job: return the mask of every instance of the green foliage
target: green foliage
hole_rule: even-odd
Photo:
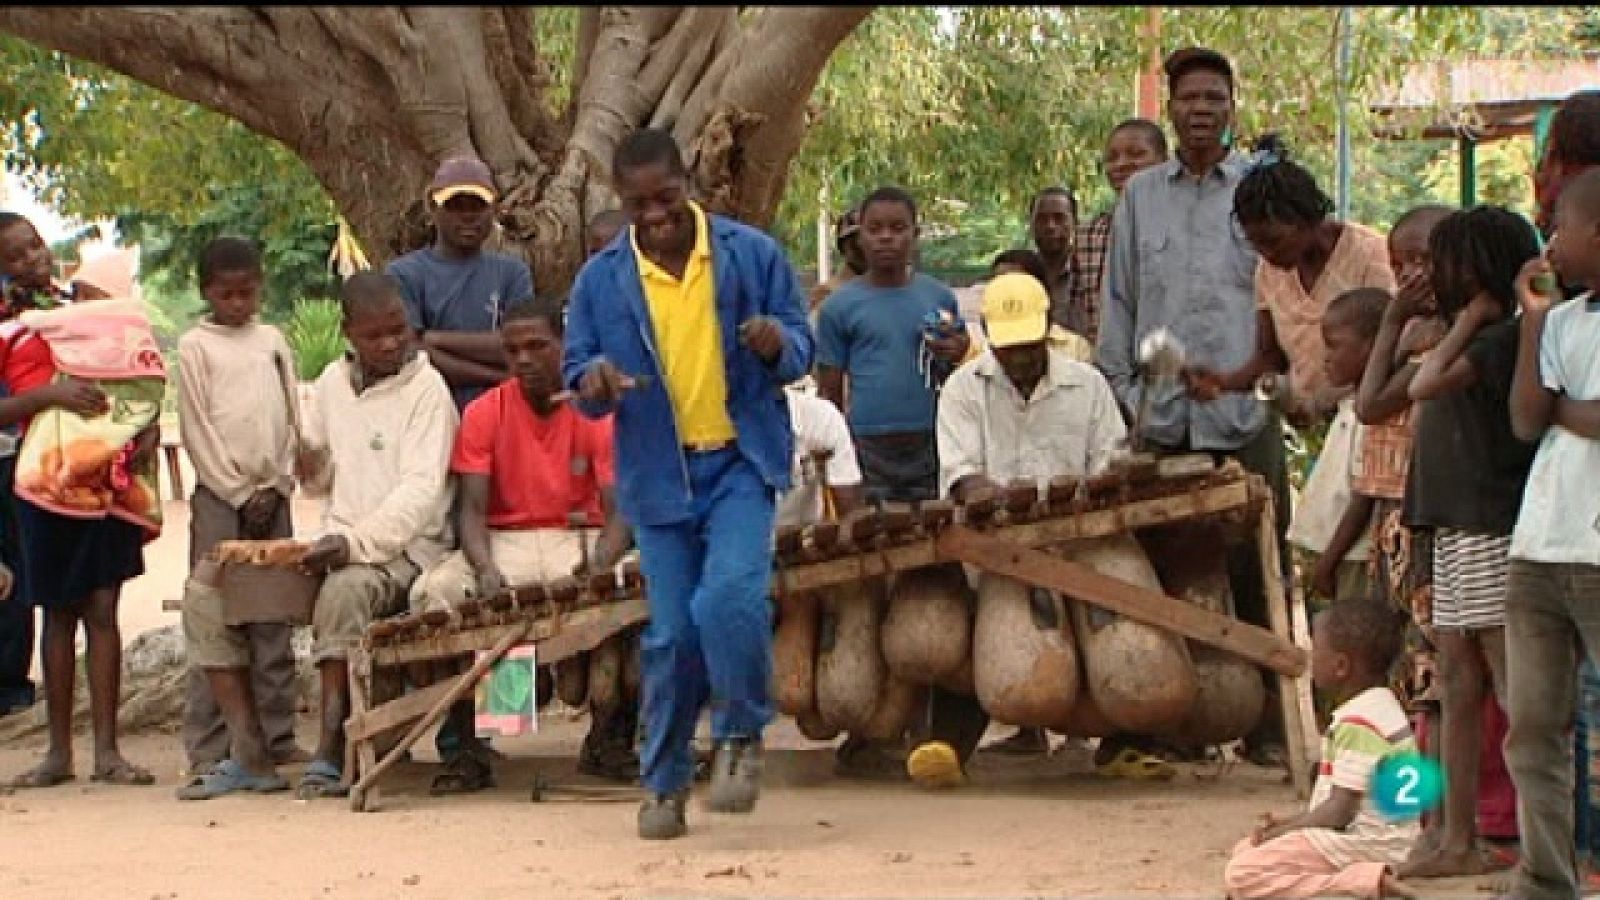
[[[263,243],[269,276],[267,313],[282,316],[294,297],[325,294],[329,289],[326,262],[335,230],[333,204],[300,160],[281,144],[254,133],[236,121],[175,98],[97,65],[45,50],[0,33],[0,153],[6,167],[63,216],[85,221],[114,218],[126,241],[141,242],[141,279],[171,275],[174,285],[192,282],[193,262],[206,241],[222,232],[253,237]]]
[[[339,302],[329,298],[297,300],[284,330],[284,336],[294,354],[298,378],[303,381],[312,381],[332,362],[340,357],[345,349],[345,341],[341,328],[341,316]]]
[[[800,262],[815,259],[816,220],[825,195],[830,216],[880,183],[900,183],[935,211],[939,200],[965,201],[970,211],[1015,210],[1017,236],[982,248],[989,255],[1021,239],[1020,223],[1028,195],[1048,183],[1073,187],[1086,216],[1103,209],[1114,199],[1098,165],[1101,146],[1115,123],[1132,114],[1137,71],[1148,54],[1140,39],[1144,7],[881,7],[836,51],[813,97],[821,112],[793,165],[774,231]],[[1429,60],[1505,56],[1569,56],[1600,46],[1600,11],[1584,7],[1352,7],[1352,65],[1347,110],[1352,143],[1352,218],[1382,229],[1419,202],[1456,202],[1454,142],[1385,140],[1374,137],[1368,104],[1411,63]],[[1239,133],[1246,142],[1268,130],[1279,131],[1332,197],[1336,190],[1338,7],[1163,7],[1161,49],[1201,43],[1229,55],[1238,76]],[[1500,150],[1480,147],[1480,197],[1519,199],[1515,179],[1497,174],[1490,161]],[[963,218],[963,229],[982,220]]]
[[[199,289],[195,274],[200,252],[211,239],[226,235],[255,237],[261,243],[266,274],[262,318],[274,322],[284,321],[300,298],[333,296],[337,285],[328,268],[328,256],[337,228],[326,209],[298,204],[294,186],[276,182],[230,186],[217,192],[213,201],[187,223],[173,215],[134,212],[117,217],[118,228],[126,240],[138,243],[141,249],[141,272],[165,275],[173,285],[186,285],[197,294]]]

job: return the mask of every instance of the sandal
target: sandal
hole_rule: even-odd
[[[93,772],[90,778],[91,782],[105,783],[128,786],[147,786],[155,784],[155,778],[148,770],[124,760]]]
[[[305,800],[332,797],[342,797],[348,794],[349,788],[344,784],[341,771],[333,764],[325,760],[317,759],[308,765],[302,777],[296,792],[298,799]]]
[[[430,787],[430,795],[437,796],[472,793],[495,786],[495,782],[490,764],[485,760],[471,753],[463,753],[450,762],[445,764],[444,770],[434,777]]]
[[[1157,756],[1145,753],[1133,747],[1124,747],[1110,762],[1097,765],[1095,770],[1104,777],[1137,780],[1167,781],[1176,776],[1177,770],[1172,764]]]
[[[202,775],[197,775],[175,793],[178,800],[205,800],[240,791],[256,793],[271,793],[289,790],[289,782],[275,772],[270,775],[253,775],[235,760],[229,759],[221,762]]]

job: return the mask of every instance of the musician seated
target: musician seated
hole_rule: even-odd
[[[1097,368],[1074,360],[1066,350],[1050,342],[1049,296],[1035,277],[1015,271],[992,279],[984,289],[982,315],[989,347],[950,376],[940,396],[936,422],[941,492],[964,503],[995,491],[1014,479],[1033,479],[1042,488],[1059,475],[1084,479],[1106,467],[1123,442],[1127,430],[1111,389]],[[988,726],[989,717],[975,698],[936,687],[932,693],[930,737],[906,759],[911,779],[924,786],[949,786],[964,782],[963,769]]]
[[[326,497],[322,532],[303,562],[308,570],[325,576],[313,612],[313,658],[320,672],[322,723],[316,757],[306,770],[298,791],[302,798],[340,794],[349,698],[347,656],[375,619],[400,612],[419,570],[439,558],[448,546],[448,511],[452,500],[447,467],[458,419],[446,382],[415,345],[396,283],[381,272],[365,271],[352,276],[342,287],[343,332],[354,352],[330,364],[315,384],[315,401],[305,415],[296,475],[309,494]]]
[[[410,595],[414,611],[454,607],[470,596],[486,600],[504,587],[544,582],[571,575],[586,576],[582,542],[594,542],[589,524],[606,523],[588,565],[595,571],[614,566],[630,544],[628,527],[612,509],[613,457],[611,420],[584,419],[559,397],[563,330],[562,308],[557,301],[528,300],[506,310],[500,334],[511,377],[467,405],[449,467],[458,477],[460,497],[457,523],[462,547],[419,578]],[[492,785],[489,754],[474,732],[471,696],[458,703],[440,733],[438,748],[446,769],[434,781],[434,793],[470,792]],[[636,698],[626,697],[614,710],[595,718],[578,764],[584,772],[621,781],[636,780],[639,767],[633,744],[638,711]],[[413,673],[413,680],[432,681],[463,670],[465,659],[434,666],[431,675]]]

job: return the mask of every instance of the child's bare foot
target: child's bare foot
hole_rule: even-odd
[[[1405,898],[1414,898],[1418,895],[1396,877],[1394,871],[1386,871],[1382,877],[1379,888],[1379,897],[1384,898],[1390,897]]]
[[[147,770],[128,761],[117,752],[97,756],[94,770],[89,780],[95,782],[133,786],[147,786],[155,783],[154,776]]]
[[[1436,827],[1426,829],[1421,833],[1407,857],[1407,864],[1413,864],[1419,862],[1438,853],[1442,845],[1441,829]]]
[[[1422,859],[1409,860],[1398,869],[1398,877],[1405,879],[1429,879],[1481,875],[1493,870],[1493,866],[1477,848],[1469,848],[1463,851],[1451,849],[1442,850]]]
[[[46,757],[40,764],[12,781],[11,786],[17,788],[47,788],[74,780],[71,757],[50,755]]]

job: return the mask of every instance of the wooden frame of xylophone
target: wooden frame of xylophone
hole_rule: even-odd
[[[1271,494],[1261,479],[1231,463],[1219,469],[1187,456],[1119,468],[1088,482],[1059,481],[1043,492],[1030,485],[1012,485],[988,503],[959,506],[941,500],[913,508],[892,504],[778,535],[774,594],[815,597],[818,589],[955,560],[1055,591],[1234,654],[1273,671],[1287,734],[1289,775],[1302,798],[1309,795],[1311,750],[1318,742],[1308,669],[1310,639],[1302,606],[1290,603],[1282,578]],[[352,810],[376,809],[380,780],[407,751],[498,660],[520,643],[534,643],[541,667],[593,649],[608,638],[649,618],[638,566],[631,564],[581,582],[571,578],[509,589],[486,602],[376,622],[350,658],[351,713],[346,725],[346,774]],[[1112,578],[1037,549],[1071,541],[1195,519],[1220,519],[1241,539],[1254,541],[1260,555],[1271,630]],[[373,688],[407,663],[458,658],[478,652],[476,662],[460,676],[390,699],[378,701]],[[410,726],[380,760],[376,744],[385,734]]]

